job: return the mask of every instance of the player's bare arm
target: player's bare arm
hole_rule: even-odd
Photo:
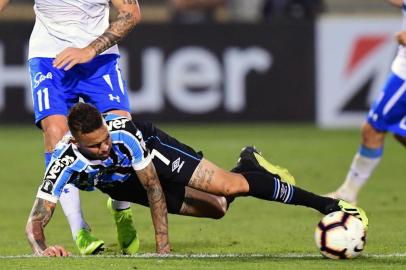
[[[386,1],[393,5],[397,7],[401,8],[403,4],[403,0],[388,0]]]
[[[2,12],[6,7],[10,1],[8,0],[0,0],[0,12]]]
[[[26,234],[30,245],[33,251],[37,255],[44,256],[57,257],[64,256],[69,256],[69,253],[63,247],[55,245],[47,247],[44,232],[44,228],[49,222],[53,214],[56,204],[46,200],[39,198],[38,197],[35,201],[26,226]]]
[[[148,197],[153,222],[155,231],[156,247],[156,251],[161,254],[170,252],[170,247],[168,233],[168,215],[166,203],[164,193],[161,186],[154,166],[152,162],[143,170],[137,171],[137,175],[140,181],[146,189]]]
[[[118,15],[110,24],[109,28],[99,37],[84,48],[67,48],[57,55],[53,63],[54,67],[59,69],[64,67],[64,70],[68,70],[77,64],[81,63],[85,63],[91,60],[98,55],[119,42],[122,39],[130,32],[141,19],[140,9],[137,0],[112,0],[112,5],[117,9]]]

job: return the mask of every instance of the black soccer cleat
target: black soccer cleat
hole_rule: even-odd
[[[271,163],[265,159],[257,149],[253,146],[244,147],[240,153],[240,156],[237,162],[237,168],[246,168],[249,170],[259,170],[274,175],[278,175],[281,180],[287,183],[294,185],[296,184],[295,178],[291,175],[287,169]]]

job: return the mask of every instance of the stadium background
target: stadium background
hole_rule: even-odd
[[[209,17],[199,22],[184,22],[168,1],[140,1],[144,20],[121,44],[121,67],[130,92],[133,116],[158,123],[182,140],[204,151],[207,156],[220,165],[229,168],[234,164],[240,148],[248,144],[256,144],[267,157],[288,167],[298,178],[299,185],[319,193],[328,192],[337,186],[343,179],[359,142],[358,129],[370,104],[383,83],[396,50],[393,34],[400,29],[401,21],[399,11],[380,0],[326,0],[321,11],[306,16],[298,6],[289,12],[262,16],[259,0],[246,1],[230,0],[223,6],[216,8]],[[404,151],[389,137],[384,160],[360,197],[360,203],[370,214],[371,226],[365,257],[347,264],[322,260],[315,249],[312,238],[313,229],[320,216],[309,210],[266,203],[250,199],[238,201],[223,220],[217,221],[171,217],[171,235],[175,254],[232,254],[231,258],[173,258],[163,262],[159,258],[132,260],[128,258],[89,258],[65,261],[54,261],[53,269],[77,269],[94,265],[113,269],[160,268],[163,263],[170,268],[266,268],[291,269],[299,266],[305,269],[350,269],[404,269],[406,263],[403,226],[404,222]],[[1,191],[0,226],[3,236],[0,240],[0,269],[28,269],[32,267],[50,268],[49,259],[36,260],[22,256],[31,253],[22,233],[42,171],[42,135],[33,125],[30,83],[26,63],[27,45],[33,22],[32,1],[12,1],[0,18],[0,141],[2,152],[0,177],[3,187]],[[104,207],[105,197],[100,193],[83,194],[85,213],[95,232],[110,244],[108,254],[116,256],[113,226]],[[62,213],[59,208],[47,230],[50,243],[57,242],[65,245],[77,255]],[[151,224],[147,209],[135,206],[136,223],[143,236],[142,253],[154,251]]]

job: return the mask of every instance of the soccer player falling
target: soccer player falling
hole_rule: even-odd
[[[155,232],[156,252],[162,254],[170,252],[167,213],[204,217],[218,218],[222,216],[234,198],[241,196],[251,196],[265,200],[310,207],[324,214],[341,210],[357,216],[367,228],[368,220],[364,211],[340,200],[319,196],[294,186],[294,178],[286,169],[273,165],[266,161],[254,147],[245,147],[241,153],[236,167],[230,172],[218,167],[190,147],[182,143],[149,123],[133,122],[130,119],[112,114],[101,115],[99,111],[90,104],[78,103],[72,107],[68,116],[68,124],[70,131],[57,145],[38,191],[26,228],[26,233],[30,244],[35,254],[47,256],[69,256],[65,248],[57,245],[47,246],[45,241],[44,228],[50,220],[59,197],[68,183],[85,190],[92,190],[96,188],[108,194],[111,198],[122,201],[129,201],[150,207]],[[124,242],[121,236],[131,230],[135,231],[131,223],[124,226],[117,226],[119,244],[123,248]],[[110,204],[111,211],[118,217],[125,215],[130,209],[124,209]]]

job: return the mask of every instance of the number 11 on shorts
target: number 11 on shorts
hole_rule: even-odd
[[[40,89],[36,92],[37,96],[38,105],[38,109],[40,112],[44,110],[45,109],[49,109],[50,107],[49,101],[48,88],[42,88],[44,89]]]

